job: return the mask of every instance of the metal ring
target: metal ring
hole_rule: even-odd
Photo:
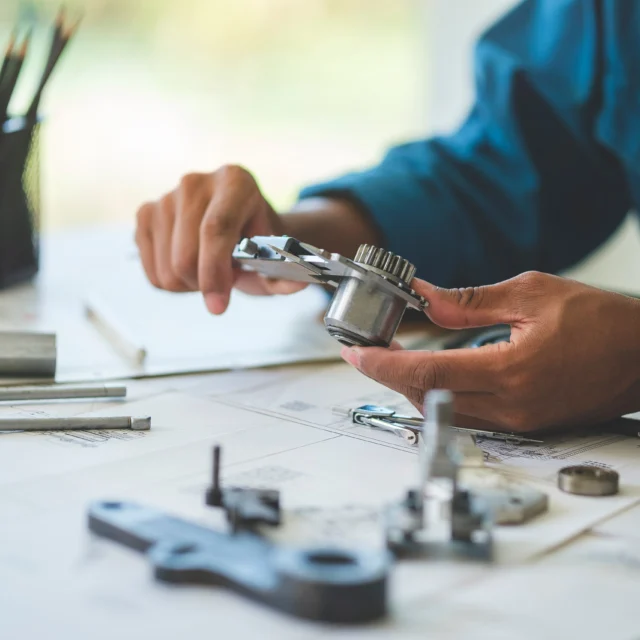
[[[590,496],[606,496],[618,493],[619,485],[619,474],[615,471],[594,466],[584,465],[577,465],[563,468],[558,472],[558,488],[565,492],[577,495]]]

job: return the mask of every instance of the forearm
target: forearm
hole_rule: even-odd
[[[369,244],[380,245],[382,241],[380,232],[368,215],[354,204],[347,200],[319,197],[302,199],[282,219],[287,235],[329,251],[352,257],[360,244]]]
[[[640,412],[640,300],[636,299],[629,299],[629,317],[630,323],[624,329],[627,333],[629,344],[626,367],[629,367],[630,373],[631,386],[627,394],[627,412],[633,413]]]

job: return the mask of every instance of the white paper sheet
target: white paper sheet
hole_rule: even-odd
[[[586,535],[563,550],[538,563],[500,570],[490,577],[431,601],[415,601],[402,607],[402,614],[406,623],[395,637],[404,640],[428,637],[445,638],[488,638],[499,640],[562,640],[568,638],[623,640],[637,638],[639,629],[638,602],[640,595],[640,557],[636,549],[615,540]],[[366,638],[362,633],[345,633],[337,638]]]
[[[215,317],[208,313],[199,294],[172,294],[154,289],[146,280],[132,243],[132,231],[126,227],[58,233],[45,238],[43,271],[36,282],[0,293],[0,328],[55,332],[58,337],[57,381],[67,381],[221,370],[239,367],[256,367],[304,361],[330,360],[339,357],[339,345],[326,332],[322,323],[322,314],[328,300],[323,291],[313,286],[296,295],[258,298],[235,293],[228,313],[221,317]],[[149,355],[142,367],[124,359],[85,316],[85,300],[96,295],[131,335],[139,336]]]
[[[605,433],[597,435],[548,437],[542,445],[516,445],[485,440],[479,444],[486,452],[489,461],[500,464],[501,469],[528,477],[543,479],[553,483],[557,482],[557,472],[563,467],[571,465],[584,464],[600,466],[613,469],[620,473],[622,480],[622,486],[640,486],[640,439]]]
[[[600,578],[600,561],[579,572],[573,559],[549,568],[531,564],[609,518],[640,501],[640,483],[624,472],[622,494],[598,500],[559,493],[547,469],[537,476],[510,458],[507,471],[550,494],[550,512],[523,526],[496,530],[497,567],[468,563],[434,562],[401,563],[394,571],[391,595],[392,619],[363,629],[348,630],[303,623],[272,613],[223,591],[190,587],[179,589],[154,584],[144,558],[107,541],[91,539],[86,530],[86,506],[95,499],[124,499],[148,504],[212,526],[223,526],[223,515],[203,506],[203,492],[209,481],[212,444],[223,444],[223,482],[281,488],[286,523],[273,539],[298,543],[333,542],[352,546],[382,544],[380,511],[387,502],[398,499],[417,476],[415,449],[384,433],[353,432],[347,421],[332,414],[332,406],[380,402],[403,407],[401,398],[344,365],[316,368],[309,365],[266,371],[238,372],[134,383],[134,400],[121,406],[100,403],[99,413],[143,412],[152,415],[152,430],[137,440],[122,441],[114,438],[86,447],[52,434],[11,434],[0,437],[0,505],[4,511],[0,533],[0,604],[8,609],[0,618],[1,637],[64,637],[68,640],[114,636],[173,640],[179,631],[196,639],[210,637],[213,622],[220,637],[319,638],[328,634],[338,638],[478,637],[478,629],[499,638],[553,637],[553,616],[557,616],[566,634],[565,613],[556,601],[574,589],[589,605],[583,581]],[[583,454],[620,467],[620,460],[632,467],[639,448],[611,449],[616,443]],[[611,623],[619,616],[621,632],[628,630],[628,596],[626,591],[604,618]],[[558,612],[534,620],[534,616],[554,602]],[[624,577],[620,586],[632,592],[637,581]],[[575,444],[563,443],[555,451],[566,453]],[[602,631],[597,621],[583,628]],[[26,616],[26,604],[40,616]],[[76,409],[97,409],[81,402]]]

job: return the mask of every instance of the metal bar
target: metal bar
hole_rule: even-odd
[[[127,390],[126,386],[110,385],[86,386],[56,385],[45,385],[37,386],[20,386],[0,388],[0,402],[27,401],[69,399],[92,398],[121,398],[126,397]]]
[[[0,335],[0,376],[29,378],[33,377],[42,378],[54,378],[56,369],[56,338],[55,334],[27,332],[2,331]]]
[[[35,418],[18,418],[0,419],[0,431],[38,431],[61,430],[83,430],[116,429],[149,430],[151,426],[151,418],[147,416],[140,417],[122,416],[96,417]]]

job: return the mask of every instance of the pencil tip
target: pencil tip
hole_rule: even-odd
[[[24,38],[21,45],[19,52],[19,57],[24,59],[26,57],[28,50],[32,34],[32,29],[30,28]]]
[[[63,30],[63,35],[64,39],[68,41],[77,31],[83,19],[83,15],[80,15],[75,21],[64,29]]]
[[[58,28],[62,27],[64,22],[66,11],[65,6],[61,5],[58,11],[56,18],[56,25]]]
[[[15,30],[11,35],[7,46],[5,55],[7,56],[11,55],[13,51],[16,44],[17,36]]]
[[[70,30],[72,34],[76,32],[83,20],[84,16],[83,14],[80,14],[73,24],[71,26]]]

